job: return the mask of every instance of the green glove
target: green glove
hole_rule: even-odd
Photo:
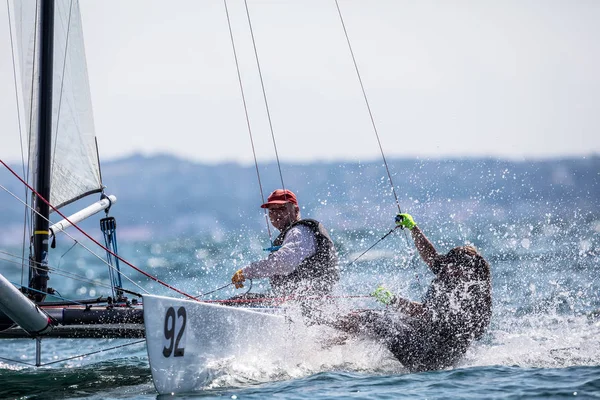
[[[380,286],[370,295],[372,296],[378,301],[386,305],[389,305],[393,301],[395,296],[393,295],[391,291],[382,286]]]
[[[416,225],[411,215],[406,213],[401,213],[403,214],[398,214],[395,218],[396,225],[402,228],[406,228],[410,230],[412,230]]]

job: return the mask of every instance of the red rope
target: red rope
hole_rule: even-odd
[[[124,259],[105,247],[72,222],[63,214],[38,193],[25,181],[7,165],[4,161],[0,159],[0,162],[18,179],[25,185],[39,198],[43,201],[69,223],[90,240],[113,256],[138,272],[160,284],[176,292],[193,300],[199,301],[196,298],[168,284],[140,269]]]

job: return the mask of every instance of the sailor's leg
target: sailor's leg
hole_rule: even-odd
[[[387,325],[385,315],[383,312],[371,310],[365,310],[351,313],[340,317],[330,325],[335,328],[347,333],[354,334],[366,334],[370,336],[382,336],[381,328]]]

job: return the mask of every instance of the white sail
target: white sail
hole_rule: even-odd
[[[78,0],[55,0],[52,125],[51,178],[51,190],[50,201],[53,206],[60,207],[88,194],[100,191],[102,187],[95,135],[80,13]],[[23,116],[29,137],[29,166],[35,182],[35,158],[37,143],[38,91],[35,67],[40,45],[37,17],[39,11],[36,0],[16,0],[14,7],[15,30],[17,39],[17,48],[20,67],[22,98],[25,112]]]

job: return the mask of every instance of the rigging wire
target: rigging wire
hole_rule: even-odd
[[[34,121],[34,112],[35,90],[37,81],[35,76],[38,76],[37,70],[40,66],[35,57],[40,57],[39,53],[38,38],[41,25],[39,14],[41,7],[40,3],[36,1],[34,24],[34,32],[32,60],[30,60],[33,67],[31,70],[29,108],[28,135],[27,140],[28,144],[27,161],[27,174],[23,175],[28,178],[36,171],[31,172],[31,162],[33,155],[34,146],[32,146],[32,139],[36,133],[33,133]],[[26,194],[25,198],[28,203],[25,206],[30,208],[29,216],[30,232],[33,235],[34,221],[35,198],[34,194],[29,192],[29,187],[25,187]],[[24,224],[23,245],[23,254],[25,254],[25,239],[27,226]],[[33,241],[30,239],[29,248],[29,254],[33,254]],[[25,264],[22,267],[22,275],[24,274]]]
[[[112,288],[112,286],[96,281],[92,280],[77,274],[64,271],[54,268],[49,268],[49,270],[55,275],[63,276],[71,279],[77,281],[87,283],[93,285],[97,287]],[[39,266],[33,266],[34,269],[39,269]]]
[[[0,357],[0,360],[8,362],[16,363],[25,365],[33,367],[37,367],[36,366],[35,364],[20,360],[13,359],[2,357]]]
[[[78,302],[75,300],[64,298],[58,294],[45,292],[37,289],[32,288],[27,286],[19,285],[11,281],[9,281],[11,284],[17,287],[21,287],[32,291],[46,295],[52,296],[61,300],[79,305],[85,306],[85,304]]]
[[[354,263],[365,254],[388,236],[394,232],[400,226],[396,226],[383,236],[367,249],[355,258],[349,263],[345,265],[345,269]]]
[[[381,142],[365,89],[347,31],[339,5],[338,0],[335,0],[337,9],[355,69],[360,85],[365,103],[370,117],[371,122],[386,170],[388,179],[400,214],[402,211],[398,198],[390,171]],[[259,74],[264,102],[269,123],[270,130],[280,175],[282,187],[285,191],[285,186],[274,133],[264,82],[253,29],[247,2],[247,0],[244,0],[245,9],[252,40],[255,57]],[[394,228],[350,263],[350,265],[390,234],[396,229]],[[232,43],[233,44],[233,38],[229,16],[227,9],[226,0],[224,0]],[[242,85],[239,70],[239,66],[236,54],[236,66],[238,70],[238,77],[240,81],[240,88]],[[407,243],[409,242],[406,232],[404,236]],[[247,109],[245,109],[247,120]],[[233,46],[235,55],[235,45]],[[244,99],[244,106],[246,105]]]
[[[396,203],[399,213],[402,213],[400,204],[392,178],[390,171],[381,142],[373,115],[368,98],[362,79],[356,58],[354,54],[344,20],[341,11],[338,0],[335,1],[336,6],[345,37],[361,89],[365,103],[381,154],[387,174],[388,178]],[[410,254],[409,263],[417,256],[417,252],[410,247],[410,241],[405,230],[404,232],[404,238],[407,245],[410,248],[409,253]],[[349,264],[350,265],[372,248],[397,228],[394,228],[372,246],[370,247]],[[418,272],[415,277],[420,286],[420,280]]]
[[[11,49],[11,57],[13,70],[13,74],[15,94],[17,117],[18,121],[19,139],[21,154],[21,160],[24,177],[30,172],[25,167],[25,159],[23,145],[23,137],[21,119],[21,109],[19,100],[17,78],[15,53],[11,13],[10,0],[7,0],[8,23]],[[24,207],[24,217],[22,237],[22,259],[25,260],[25,248],[27,227],[29,222],[27,217],[28,215],[28,208]],[[21,284],[23,284],[24,279],[25,263],[21,264]],[[25,198],[28,198],[28,190],[25,186]],[[35,50],[35,42],[37,38],[35,34],[34,45]],[[37,6],[36,8],[36,15],[37,13]],[[35,29],[37,30],[37,24]]]
[[[398,198],[386,159],[378,132],[371,109],[366,92],[356,60],[350,41],[339,5],[338,0],[335,0],[335,2],[348,46],[353,62],[357,76],[359,81],[363,96],[370,118],[374,133],[375,133],[381,154],[387,173],[389,181],[398,209],[399,213],[402,212]]]
[[[15,360],[7,358],[1,357],[0,356],[0,360],[22,364],[27,365],[33,367],[42,366],[46,366],[78,358],[85,357],[96,354],[116,349],[134,345],[145,342],[145,339],[137,341],[119,345],[108,348],[95,351],[70,357],[45,363],[38,365],[24,361],[20,360]]]
[[[345,37],[357,76],[368,112],[381,154],[387,174],[388,178],[396,203],[399,213],[402,213],[400,204],[392,178],[390,171],[381,142],[367,95],[353,50],[351,44],[344,20],[341,11],[338,0],[335,0],[336,6]],[[407,245],[409,245],[410,241],[405,230],[404,237]],[[411,257],[414,257],[414,252]],[[371,249],[372,245],[367,251]]]
[[[1,250],[0,249],[0,254],[16,259],[17,261],[5,258],[0,258],[1,260],[9,262],[14,264],[19,265],[22,263],[23,259],[21,256],[15,255],[5,251]]]
[[[284,197],[287,201],[287,195],[284,181],[274,132],[270,110],[268,103],[264,81],[256,44],[255,38],[250,16],[247,0],[244,0],[245,9],[252,41],[256,61],[257,65],[265,107],[268,119],[271,136],[274,150],[281,183],[281,187],[284,191]],[[291,213],[288,213],[288,222],[291,226],[293,222]],[[270,247],[272,250],[273,246]]]
[[[247,0],[244,0],[244,3],[249,27],[256,61],[261,85],[264,102],[269,124],[271,136],[272,140],[282,187],[285,191],[285,186],[279,157],[276,143],[272,121],[270,113],[270,109],[268,103],[264,82],[257,49],[249,11],[248,7]]]
[[[227,304],[230,303],[259,303],[263,302],[268,304],[276,303],[279,305],[285,302],[290,301],[322,300],[323,299],[362,299],[371,298],[374,296],[368,295],[338,295],[316,296],[301,296],[289,295],[291,296],[273,297],[247,298],[217,299],[211,300],[203,300],[207,303],[214,303],[218,304],[223,303]]]
[[[127,265],[148,278],[180,294],[193,300],[197,300],[193,296],[182,291],[152,275],[142,270],[105,247],[77,225],[72,222],[61,212],[46,199],[31,187],[8,166],[4,161],[0,159],[0,163],[5,166],[8,170],[24,184],[29,186],[29,189],[40,199],[74,227],[81,233],[98,246]],[[142,287],[136,284],[140,288]]]
[[[194,297],[197,299],[200,297],[207,296],[205,295],[211,294],[215,292],[219,291],[229,286],[233,285],[233,283],[228,283],[215,289],[214,290],[202,293]]]
[[[71,251],[79,242],[75,240],[72,246],[63,253],[60,258],[57,264],[57,265],[56,269],[60,269],[60,265],[65,255]]]
[[[237,72],[238,81],[244,109],[246,122],[250,139],[259,188],[262,204],[265,203],[264,193],[261,181],[259,169],[252,132],[244,89],[243,86],[240,69],[233,33],[229,12],[227,4],[227,0],[224,0],[224,4],[228,25],[235,63]],[[267,209],[264,209],[264,213],[265,221],[270,242],[272,242],[272,236],[268,219],[268,213]]]
[[[38,30],[41,26],[40,18],[38,14],[40,10],[41,6],[36,0],[35,22],[34,35],[33,54],[31,62],[33,66],[31,70],[31,86],[29,110],[29,127],[28,131],[27,174],[23,174],[27,179],[36,172],[31,170],[31,161],[33,157],[34,146],[32,144],[34,119],[33,106],[35,98],[34,94],[35,90],[36,76],[38,76],[36,71],[41,66],[36,62],[36,56],[40,50],[38,47]],[[29,186],[24,189],[26,194],[25,198],[27,203],[26,208],[30,206],[29,219],[29,224],[30,234],[33,234],[34,226],[34,215],[35,198],[34,194],[29,192]],[[25,242],[27,225],[25,225],[23,235],[23,256],[25,253]],[[29,245],[29,255],[33,254],[33,240],[30,240]],[[24,264],[22,267],[22,275],[24,274],[25,266]]]
[[[109,268],[114,268],[113,266],[109,265],[105,259],[94,252],[82,243],[77,241],[74,237],[65,231],[61,232],[77,243],[103,263],[109,266]],[[138,284],[126,275],[124,273],[123,275],[128,281],[141,290],[147,293],[149,292],[144,289]],[[2,185],[0,187],[16,199],[28,207],[31,207],[24,202]],[[105,248],[78,227],[73,224],[72,225],[90,239],[97,244],[102,248]],[[49,222],[51,221],[37,212],[38,211],[32,210],[43,218]],[[4,164],[10,171],[14,173],[1,159],[0,163]],[[59,215],[66,219],[63,214],[55,209]],[[25,184],[28,185],[17,175],[15,175]],[[31,261],[34,265],[37,262]],[[37,193],[31,189],[36,195]],[[55,208],[51,204],[50,207]],[[38,268],[33,265],[33,268]],[[66,220],[71,223],[68,219]]]
[[[134,345],[146,342],[146,341],[147,340],[144,339],[124,344],[111,347],[110,348],[102,349],[95,351],[74,356],[42,364],[39,366],[46,366],[74,359],[76,358],[85,357],[96,354],[116,349]]]
[[[87,283],[93,285],[97,287],[112,288],[112,286],[96,281],[89,279],[86,277],[71,272],[60,270],[57,266],[57,268],[52,267],[48,267],[48,270],[51,271],[55,275],[63,276],[67,278],[71,278],[72,280]],[[19,256],[0,250],[0,254],[2,254],[11,258],[0,257],[0,260],[9,263],[17,265],[21,265],[22,260]],[[32,269],[38,269],[40,268],[34,264],[39,264],[39,262],[32,261]],[[27,287],[21,284],[22,287]]]

